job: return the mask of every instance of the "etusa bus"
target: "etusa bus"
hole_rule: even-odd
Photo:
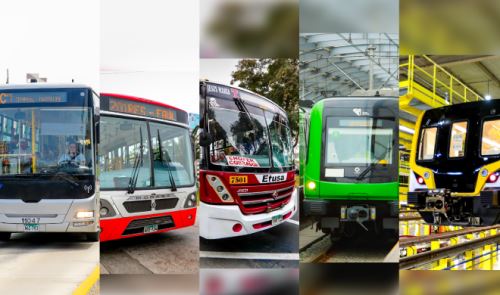
[[[296,210],[295,170],[290,128],[286,112],[271,100],[244,89],[205,81],[200,81],[200,109],[201,123],[200,143],[202,154],[200,164],[200,207],[199,211],[200,225],[200,236],[207,239],[218,239],[250,234],[268,229],[280,224],[294,215]]]

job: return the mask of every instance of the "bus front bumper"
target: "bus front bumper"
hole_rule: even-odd
[[[200,207],[199,211],[200,217],[200,236],[206,239],[219,239],[247,235],[269,229],[282,223],[293,216],[297,209],[296,203],[297,195],[296,189],[294,189],[290,202],[280,209],[267,213],[248,215],[244,215],[241,211],[238,205],[211,205],[200,201]]]
[[[129,217],[122,217],[105,219],[101,219],[100,224],[101,229],[100,240],[102,242],[120,239],[140,236],[149,234],[165,232],[194,225],[196,218],[197,207],[158,214],[153,214]],[[153,225],[155,224],[159,225],[157,230],[145,233],[147,225]],[[172,222],[167,224],[165,221]]]
[[[2,206],[0,206],[0,232],[20,233],[29,232],[61,232],[84,233],[94,233],[98,232],[99,225],[95,216],[97,216],[96,203],[96,195],[86,199],[68,199],[50,200],[44,199],[37,203],[25,203],[21,200],[2,200]],[[87,217],[77,218],[77,212],[93,212],[94,217]]]

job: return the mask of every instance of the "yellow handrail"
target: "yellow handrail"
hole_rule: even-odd
[[[408,62],[400,64],[400,73],[406,73],[407,80],[402,80],[408,87],[408,93],[414,93],[414,89],[416,86],[425,88],[431,99],[429,102],[432,106],[474,101],[482,100],[483,98],[477,93],[454,76],[451,73],[435,62],[429,57],[425,55],[420,56],[430,63],[430,66],[421,67],[415,64],[415,55],[408,55]]]

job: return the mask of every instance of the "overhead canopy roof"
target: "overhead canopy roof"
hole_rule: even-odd
[[[347,96],[357,90],[369,90],[370,68],[372,68],[373,80],[372,89],[387,88],[398,88],[399,40],[397,34],[375,33],[338,33],[334,34],[300,34],[300,65],[301,99],[317,101],[324,98],[336,96]]]

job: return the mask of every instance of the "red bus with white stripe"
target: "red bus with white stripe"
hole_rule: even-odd
[[[183,110],[158,102],[136,97],[101,92],[100,103],[100,136],[98,161],[100,170],[100,212],[101,242],[163,232],[194,225],[197,209],[194,167],[194,150],[188,126],[188,114]]]
[[[295,171],[289,124],[286,112],[276,104],[268,99],[252,92],[243,89],[201,80],[200,85],[200,144],[202,152],[200,164],[200,206],[199,210],[200,226],[200,236],[206,239],[218,239],[250,234],[269,229],[282,223],[293,216],[296,211]]]

